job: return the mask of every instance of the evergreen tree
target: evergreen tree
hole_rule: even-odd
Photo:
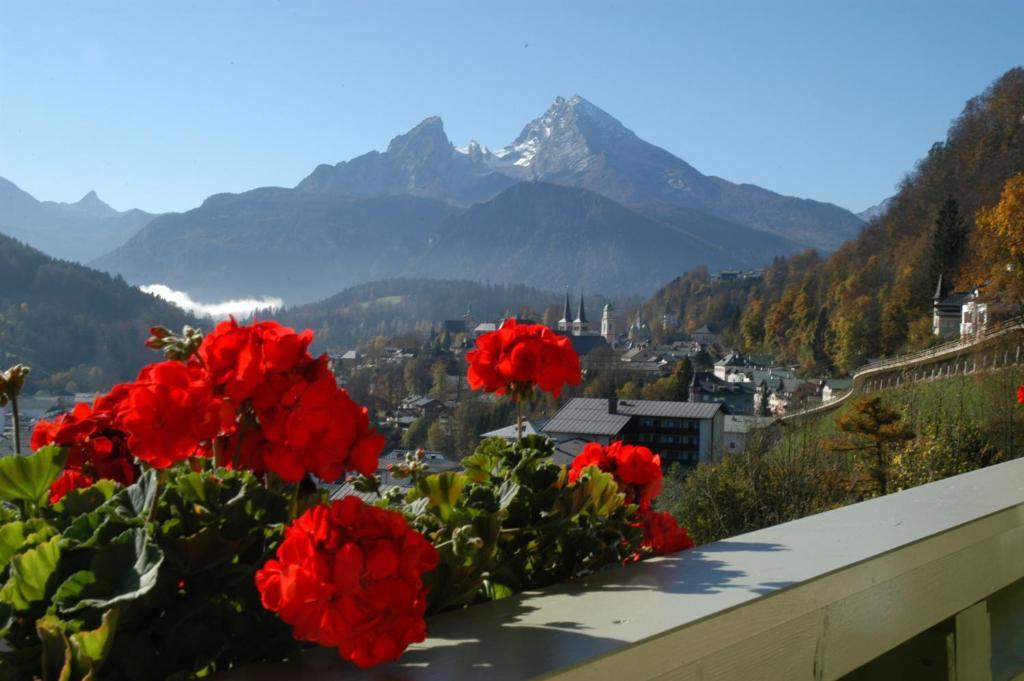
[[[937,212],[932,237],[931,268],[932,273],[931,282],[936,282],[940,274],[952,280],[956,276],[965,250],[967,238],[967,225],[960,212],[959,203],[954,197],[948,197]]]
[[[854,436],[853,450],[869,451],[873,456],[871,475],[877,483],[882,494],[888,494],[889,468],[887,450],[896,444],[913,439],[915,435],[913,428],[904,421],[901,413],[884,405],[881,396],[863,397],[855,403],[852,410],[842,415],[837,422],[839,429]]]
[[[685,357],[675,365],[674,376],[676,383],[676,394],[675,399],[682,401],[689,401],[690,397],[690,388],[694,375],[694,371],[693,364],[689,357]]]

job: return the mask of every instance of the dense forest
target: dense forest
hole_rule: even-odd
[[[196,321],[178,308],[110,276],[77,264],[57,260],[0,233],[0,368],[19,362],[32,366],[28,381],[29,389],[88,391],[109,388],[114,382],[131,379],[145,363],[157,360],[159,355],[143,346],[150,326],[157,323],[176,328]]]
[[[939,275],[962,291],[983,285],[989,269],[977,233],[976,217],[980,210],[995,205],[1008,178],[1024,170],[1024,68],[1009,70],[981,95],[970,100],[950,128],[946,140],[935,144],[912,172],[904,178],[886,213],[868,224],[857,237],[826,259],[811,251],[776,260],[765,268],[763,280],[712,283],[707,270],[694,270],[669,283],[645,304],[645,317],[658,320],[666,313],[676,315],[689,330],[706,323],[719,325],[726,341],[751,351],[766,351],[795,361],[805,369],[846,372],[870,358],[892,354],[932,342],[930,320],[932,301]]]

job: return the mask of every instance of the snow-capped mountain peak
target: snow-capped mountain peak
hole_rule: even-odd
[[[568,99],[558,96],[543,115],[528,124],[512,144],[493,154],[510,165],[526,170],[530,176],[537,177],[553,166],[581,168],[585,166],[591,158],[604,143],[620,138],[635,136],[613,117],[577,94]]]

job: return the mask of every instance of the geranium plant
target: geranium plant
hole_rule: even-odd
[[[692,544],[670,516],[651,511],[662,480],[659,458],[643,447],[589,445],[570,468],[552,463],[553,444],[541,436],[484,442],[458,472],[430,474],[419,452],[393,468],[392,475],[409,478],[409,488],[384,489],[375,473],[384,439],[372,429],[367,411],[338,386],[324,356],[314,357],[307,351],[313,337],[268,321],[242,326],[231,320],[206,335],[189,328],[180,336],[156,327],[148,343],[167,358],[143,369],[137,379],[52,421],[39,422],[31,436],[33,455],[0,457],[0,679],[98,679],[185,679],[263,660],[287,658],[309,643],[334,647],[343,658],[364,667],[395,659],[426,635],[427,614],[512,594]],[[471,384],[528,401],[537,389],[554,393],[579,381],[579,361],[566,340],[541,327],[508,323],[468,355]],[[330,502],[322,485],[350,474],[363,492],[377,493],[375,505],[352,496]]]

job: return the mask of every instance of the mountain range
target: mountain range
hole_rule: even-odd
[[[136,209],[119,212],[104,202],[92,190],[76,203],[68,203],[38,200],[8,180],[0,177],[0,232],[40,249],[57,258],[85,262],[102,255],[121,245],[152,219],[155,215]]]
[[[162,283],[196,296],[275,295],[293,304],[317,299],[351,285],[378,278],[429,276],[472,278],[494,282],[521,283],[557,290],[568,286],[612,294],[647,293],[690,267],[751,268],[807,247],[831,251],[862,228],[862,219],[832,204],[788,197],[757,187],[706,176],[668,152],[646,142],[601,109],[578,96],[558,99],[508,146],[493,152],[474,142],[458,148],[449,141],[440,118],[432,117],[392,140],[385,152],[374,151],[335,165],[321,165],[293,188],[262,188],[239,194],[215,194],[194,210],[156,217],[123,245],[93,263],[139,284]]]

